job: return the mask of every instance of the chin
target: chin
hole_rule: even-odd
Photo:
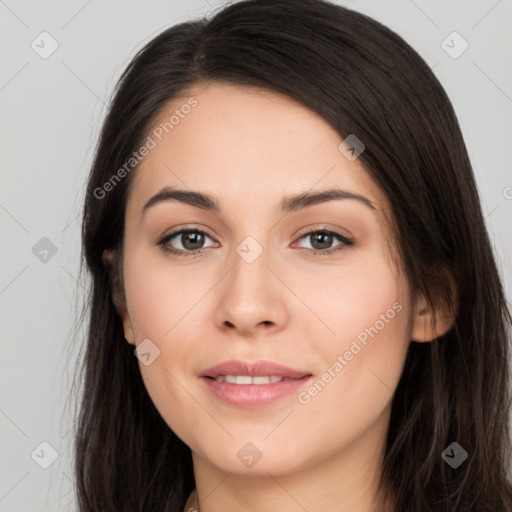
[[[316,462],[310,459],[308,465],[308,460],[305,455],[303,447],[299,450],[293,443],[284,449],[279,446],[270,446],[264,439],[259,442],[256,438],[254,441],[243,442],[231,440],[228,449],[217,450],[213,453],[209,450],[204,451],[202,457],[209,461],[209,463],[224,472],[239,475],[263,476],[268,477],[269,473],[274,476],[284,476],[297,472]]]

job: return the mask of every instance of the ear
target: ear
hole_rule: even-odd
[[[119,266],[119,262],[116,254],[114,250],[104,250],[102,256],[102,260],[108,271],[110,276],[111,288],[111,294],[114,306],[122,320],[125,338],[130,344],[135,345],[133,329],[127,309],[123,288],[124,288],[122,274],[122,270]]]
[[[442,271],[443,277],[448,280],[450,286],[452,307],[451,309],[446,307],[441,300],[437,300],[433,311],[429,306],[427,301],[423,294],[419,294],[416,300],[411,340],[417,342],[426,342],[433,341],[434,339],[443,335],[454,325],[455,319],[458,309],[458,302],[456,284],[450,272],[446,271]]]

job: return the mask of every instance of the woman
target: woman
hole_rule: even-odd
[[[471,166],[457,119],[445,92],[425,62],[396,33],[363,15],[321,0],[251,0],[229,5],[211,19],[182,23],[161,33],[138,53],[120,79],[101,134],[87,188],[83,224],[83,254],[92,278],[89,327],[83,374],[84,391],[76,433],[76,475],[80,510],[211,511],[485,511],[512,510],[508,421],[510,399],[508,330],[511,319],[487,234]]]

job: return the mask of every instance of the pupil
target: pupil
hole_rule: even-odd
[[[202,233],[194,232],[187,232],[182,234],[182,243],[185,248],[192,250],[200,248],[201,245],[204,241],[204,236]],[[193,243],[189,245],[189,240]],[[195,245],[196,243],[199,247],[196,247]]]
[[[329,248],[330,243],[332,243],[332,235],[324,232],[319,232],[321,233],[315,233],[313,236],[312,234],[314,242],[312,244],[314,248],[319,249],[324,249]],[[318,244],[315,243],[318,238],[320,241],[320,247],[317,247]]]

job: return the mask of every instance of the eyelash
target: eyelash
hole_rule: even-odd
[[[333,235],[342,243],[329,249],[319,250],[304,248],[298,248],[307,254],[312,254],[316,257],[321,257],[326,256],[354,245],[354,241],[351,239],[333,230],[321,229],[316,229],[303,234],[299,238],[299,239],[319,233]],[[188,257],[202,254],[207,248],[202,248],[194,250],[187,250],[175,249],[167,245],[170,240],[176,236],[183,233],[196,233],[203,234],[210,238],[206,232],[198,229],[180,229],[182,230],[175,231],[163,237],[157,244],[164,253],[169,253],[179,257]]]

